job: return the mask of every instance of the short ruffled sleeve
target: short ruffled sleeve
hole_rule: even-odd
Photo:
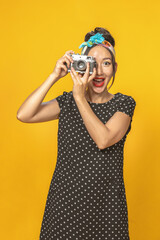
[[[60,109],[61,111],[63,107],[65,102],[66,102],[68,94],[70,94],[68,92],[64,91],[62,95],[60,95],[57,97],[56,98],[57,102],[58,102]]]
[[[117,111],[119,111],[125,113],[131,117],[132,118],[133,116],[136,104],[136,102],[133,97],[129,96],[127,96],[123,99],[119,100],[118,107],[117,106]]]

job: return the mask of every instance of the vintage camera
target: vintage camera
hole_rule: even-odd
[[[72,57],[73,61],[73,63],[71,63],[68,69],[67,63],[64,63],[66,66],[68,70],[69,73],[71,71],[71,67],[73,67],[74,68],[76,72],[78,72],[82,74],[86,72],[87,66],[87,62],[89,62],[89,73],[92,74],[93,72],[94,67],[96,67],[96,61],[94,57],[85,55],[75,54],[68,54]]]

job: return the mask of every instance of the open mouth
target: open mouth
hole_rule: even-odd
[[[100,82],[104,81],[104,79],[100,79],[96,80],[98,79],[94,79],[92,80],[96,82]]]
[[[99,79],[93,79],[93,85],[97,87],[99,87],[103,86],[104,82],[105,79],[103,78]]]

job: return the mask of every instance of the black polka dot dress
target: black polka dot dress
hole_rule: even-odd
[[[128,129],[125,135],[120,141],[113,145],[104,149],[99,149],[89,134],[81,116],[73,96],[72,91],[68,92],[64,91],[62,95],[59,95],[56,99],[58,102],[61,110],[59,118],[58,133],[58,154],[56,167],[51,181],[42,222],[40,234],[40,240],[92,240],[129,240],[128,215],[126,196],[123,175],[123,153],[124,145],[127,135],[131,129],[131,124],[136,102],[131,96],[125,95],[119,92],[113,95],[115,96],[106,103],[93,103],[88,101],[91,108],[96,115],[104,124],[118,111],[125,113],[131,117],[131,121]]]

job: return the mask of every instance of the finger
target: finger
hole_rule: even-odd
[[[69,59],[69,61],[73,63],[73,60],[71,56],[70,55],[66,55],[67,59]]]
[[[87,67],[86,71],[84,75],[84,79],[88,79],[89,75],[89,69],[90,71],[89,62],[87,62]]]
[[[92,75],[89,77],[88,82],[90,82],[92,80],[96,77],[96,68],[94,68],[93,71]]]
[[[71,73],[73,74],[74,78],[75,79],[77,83],[81,84],[82,82],[77,74],[77,73],[73,67],[71,67]]]
[[[58,65],[60,66],[60,68],[64,69],[65,72],[68,72],[68,70],[66,66],[62,64]]]
[[[73,73],[73,68],[70,72],[72,78],[75,85],[80,84],[81,86],[82,83],[78,77],[77,79],[77,75],[76,73],[77,72]]]
[[[68,50],[70,51],[66,51],[65,54],[70,54],[73,53],[71,54],[75,53],[73,50]]]
[[[69,50],[67,51],[66,52],[66,53],[75,52],[73,50]]]
[[[77,73],[74,68],[75,67],[71,67],[71,70],[74,76],[77,77]]]
[[[78,74],[80,77],[81,78],[82,78],[84,74],[78,73]]]
[[[63,63],[65,63],[66,62],[69,69],[70,63],[70,62],[68,58],[66,57],[68,56],[64,56],[61,61]]]
[[[77,82],[75,78],[75,76],[74,76],[72,71],[70,71],[70,74],[73,80],[74,84],[78,83]]]

